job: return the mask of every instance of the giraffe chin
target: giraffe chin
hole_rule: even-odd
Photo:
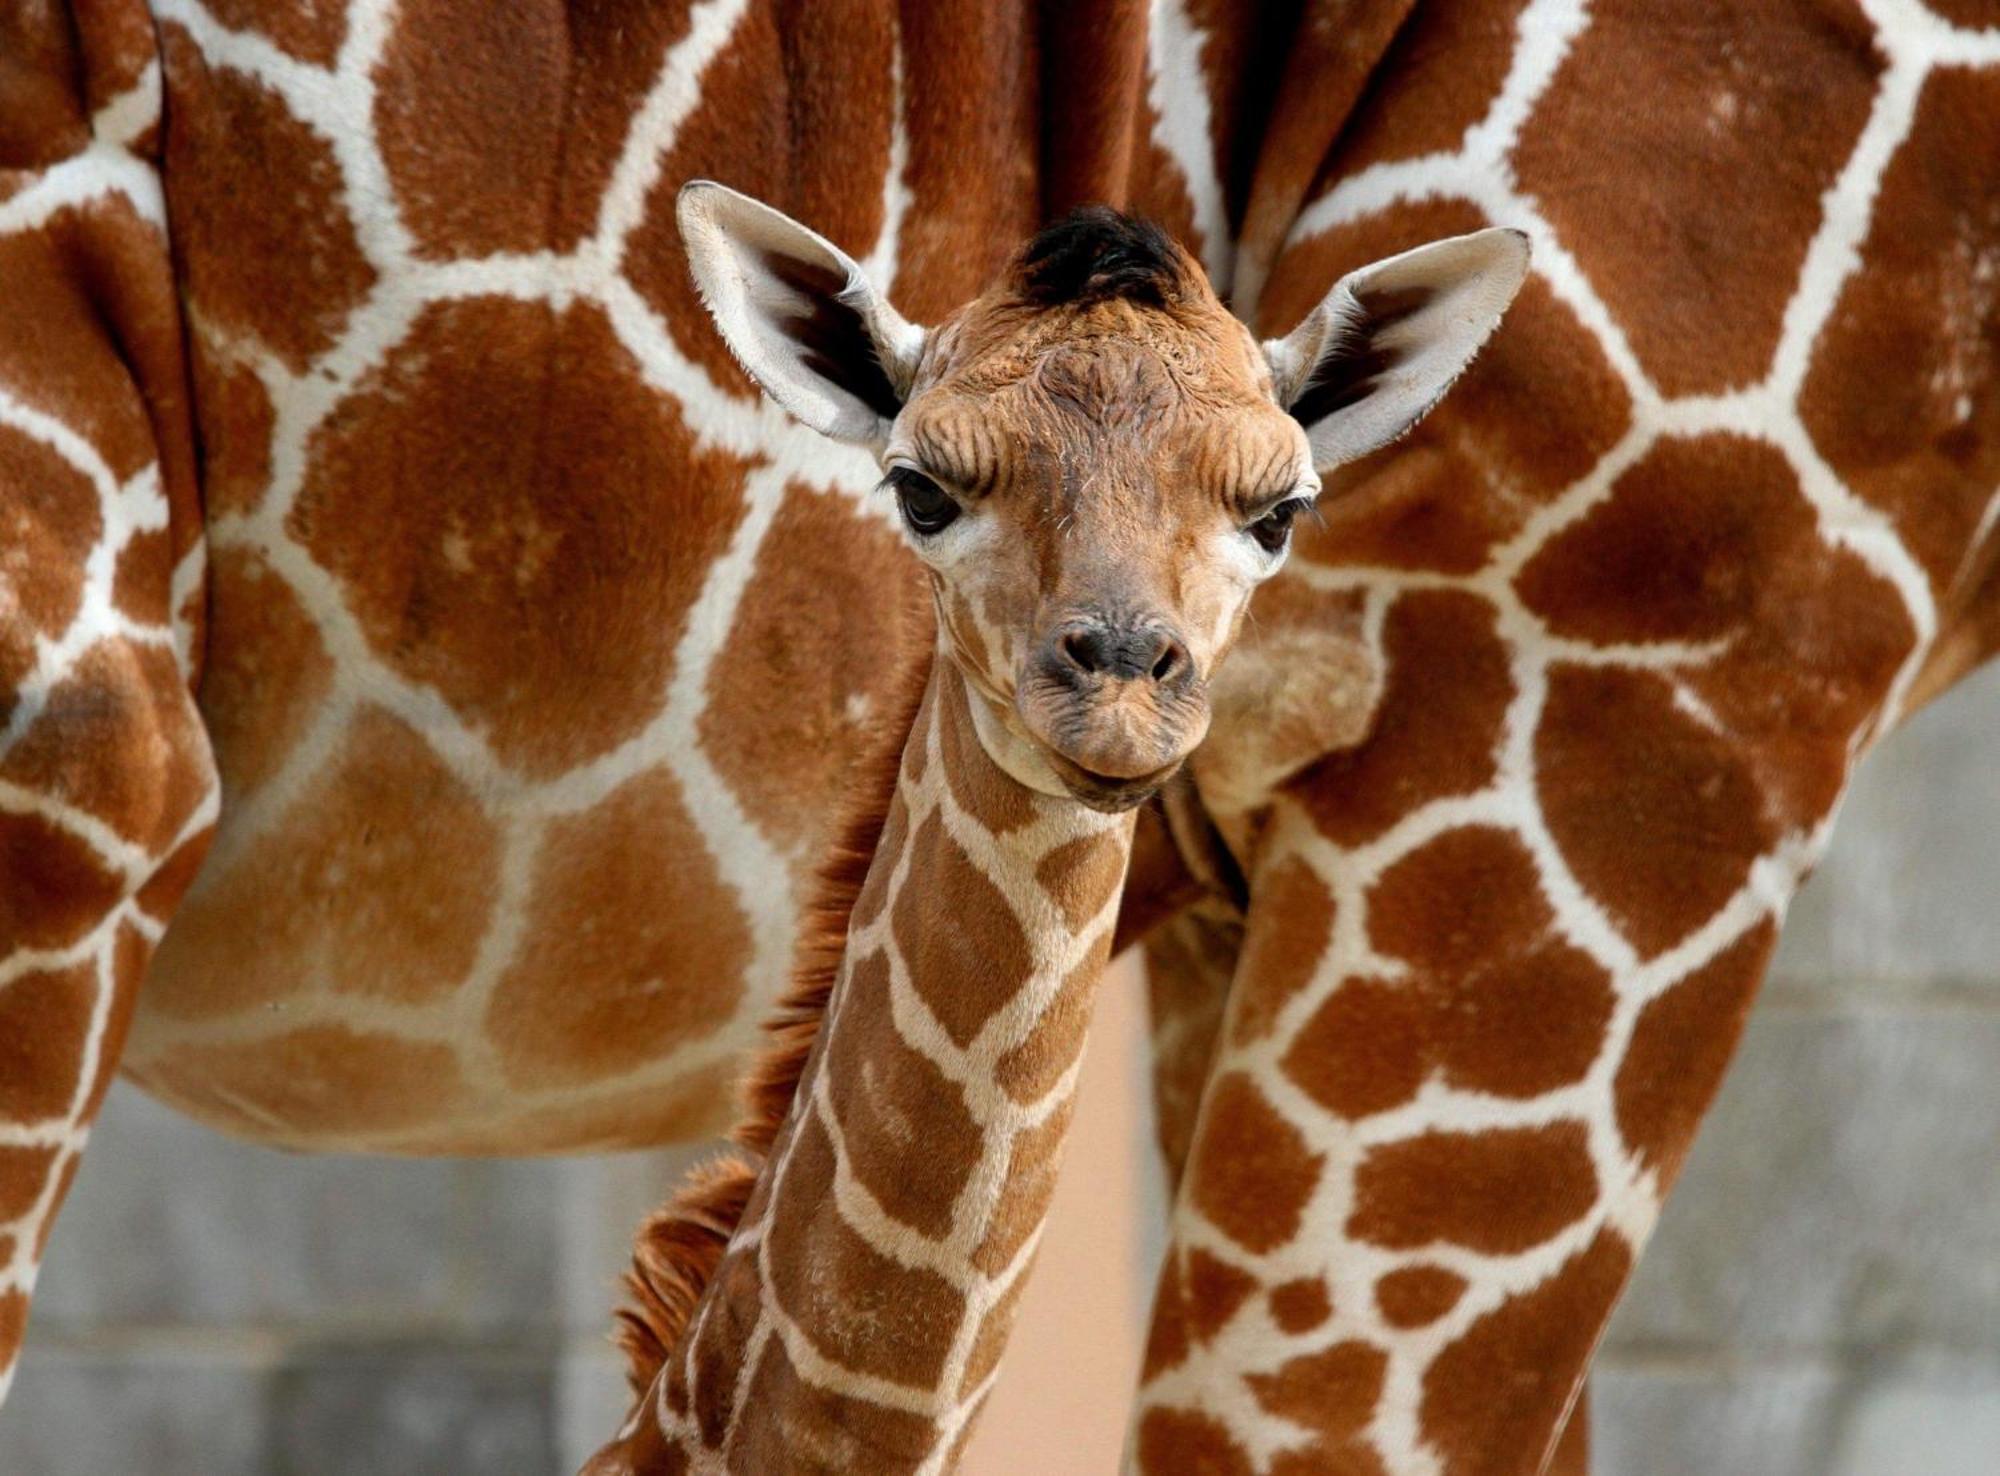
[[[1072,796],[1090,808],[1106,813],[1120,813],[1133,809],[1152,797],[1181,767],[1185,757],[1177,758],[1167,765],[1149,773],[1130,777],[1116,777],[1095,772],[1077,764],[1045,746],[1042,751],[1052,770]]]

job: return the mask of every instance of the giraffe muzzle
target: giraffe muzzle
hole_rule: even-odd
[[[1057,775],[1077,798],[1101,810],[1124,810],[1143,802],[1171,776],[1207,732],[1210,704],[1185,642],[1169,625],[1156,619],[1111,616],[1070,619],[1055,627],[1032,660],[1017,693],[1017,713]]]

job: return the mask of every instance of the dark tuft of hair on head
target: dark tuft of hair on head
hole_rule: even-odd
[[[1038,233],[1023,250],[1015,274],[1021,298],[1035,306],[1083,305],[1111,299],[1123,299],[1162,308],[1180,295],[1183,285],[1183,258],[1167,234],[1153,222],[1121,213],[1105,205],[1087,205],[1076,209]]]

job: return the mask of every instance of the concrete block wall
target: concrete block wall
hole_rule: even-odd
[[[2000,670],[1919,715],[1865,769],[1820,874],[1800,899],[1738,1061],[1599,1361],[1595,1429],[1601,1476],[1750,1472],[1763,1476],[1992,1476],[2000,1453]],[[218,1139],[121,1086],[113,1096],[51,1250],[21,1375],[0,1420],[0,1476],[403,1476],[529,1476],[568,1471],[617,1422],[623,1391],[603,1334],[629,1233],[686,1156],[531,1162],[416,1162],[287,1156]],[[1129,988],[1108,998],[1086,1074],[1084,1116],[1129,1113],[1095,1139],[1117,1179],[1071,1162],[1011,1367],[984,1428],[980,1472],[1009,1471],[1032,1436],[1038,1476],[1093,1476],[1110,1469],[1158,1233],[1137,1205],[1139,1024]],[[1068,1393],[1090,1430],[1059,1431],[1009,1394],[1036,1381]],[[1081,1358],[1064,1307],[1102,1332],[1123,1307],[1123,1336]],[[1095,1398],[1075,1398],[1079,1379],[1104,1386]]]

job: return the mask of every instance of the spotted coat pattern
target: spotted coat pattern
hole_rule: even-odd
[[[795,1101],[728,1251],[684,1335],[616,1441],[587,1468],[592,1472],[821,1470],[887,1473],[948,1470],[990,1388],[1051,1198],[1096,986],[1107,963],[1132,834],[1132,815],[1108,815],[1026,788],[995,765],[976,738],[964,677],[941,657],[910,735],[886,825],[855,906],[836,990]]]
[[[1261,329],[1282,330],[1344,269],[1424,238],[1494,222],[1530,232],[1537,275],[1467,382],[1416,437],[1331,481],[1327,524],[1260,599],[1196,777],[1250,887],[1226,1024],[1179,1043],[1199,1096],[1133,1452],[1152,1471],[1534,1471],[1724,1064],[1781,915],[1867,742],[2000,644],[2000,396],[1995,393],[2000,24],[1986,0],[1765,0],[1729,9],[1551,0],[1328,0],[1303,7],[780,4],[777,0],[478,5],[466,0],[81,0],[0,8],[0,944],[0,1357],[11,1365],[41,1249],[112,1066],[217,1126],[289,1145],[516,1153],[663,1141],[706,1131],[788,951],[798,893],[887,672],[933,638],[892,587],[916,576],[867,493],[874,474],[762,408],[694,305],[670,216],[680,179],[717,175],[826,230],[921,320],[964,302],[1044,215],[1092,196],[1138,206],[1183,235]]]

